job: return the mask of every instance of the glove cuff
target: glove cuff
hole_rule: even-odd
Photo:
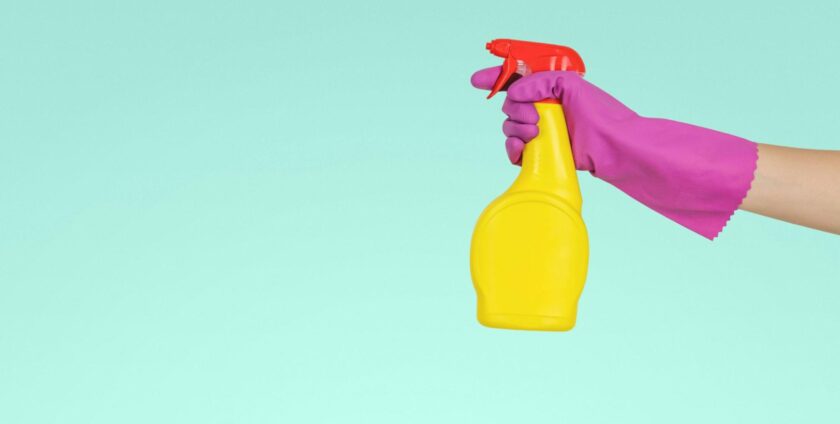
[[[758,160],[757,144],[736,136],[688,124],[657,118],[640,118],[624,130],[631,134],[624,134],[609,141],[613,154],[606,158],[598,158],[593,174],[607,181],[655,211],[683,226],[711,240],[718,235],[741,204],[751,187]],[[632,144],[623,144],[617,140],[633,140]]]

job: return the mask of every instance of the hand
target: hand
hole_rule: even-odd
[[[525,144],[538,134],[537,122],[539,118],[533,103],[546,98],[559,99],[564,109],[571,140],[573,153],[577,169],[596,172],[593,156],[597,157],[603,141],[612,137],[617,137],[627,121],[639,118],[637,114],[608,94],[582,78],[576,72],[558,71],[536,73],[520,79],[509,86],[502,110],[509,117],[503,124],[503,132],[507,136],[506,148],[510,161],[515,164],[520,164]],[[471,78],[472,85],[477,88],[489,90],[499,75],[500,67],[493,67],[477,71]]]
[[[559,99],[565,113],[574,161],[578,170],[585,170],[615,186],[643,204],[674,221],[710,239],[715,238],[745,197],[752,181],[757,159],[757,144],[732,135],[671,120],[642,117],[605,92],[571,72],[549,71],[523,77],[511,84],[502,109],[509,117],[503,125],[509,159],[514,163],[520,163],[525,144],[538,134],[537,124],[539,117],[532,103],[547,98]],[[472,77],[472,83],[476,88],[489,89],[500,72],[498,67],[478,71]]]

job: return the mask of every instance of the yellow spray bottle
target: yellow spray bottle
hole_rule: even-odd
[[[488,327],[528,330],[565,331],[575,327],[578,300],[583,289],[588,265],[588,239],[581,213],[582,201],[562,107],[557,100],[547,99],[534,104],[540,117],[538,124],[539,133],[524,149],[520,174],[507,191],[488,205],[479,218],[473,234],[470,257],[472,278],[478,301],[478,320]],[[516,72],[522,76],[534,72],[557,70],[584,72],[583,62],[575,51],[564,46],[498,38],[487,44],[487,49],[495,55],[505,58],[501,73],[488,98],[498,93]]]

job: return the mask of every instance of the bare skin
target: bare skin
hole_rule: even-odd
[[[813,150],[793,148],[763,144],[758,144],[759,158],[754,180],[751,189],[741,205],[740,209],[796,224],[840,235],[840,151]]]

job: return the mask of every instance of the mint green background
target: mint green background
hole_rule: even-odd
[[[590,273],[576,330],[565,334],[493,331],[477,325],[468,267],[469,238],[478,212],[516,176],[504,155],[499,98],[488,102],[467,83],[472,70],[499,62],[484,51],[484,42],[500,36],[571,44],[586,58],[589,78],[643,114],[688,121],[769,143],[838,149],[839,3],[709,2],[584,2],[532,1],[518,8],[510,2],[306,2],[4,2],[0,9],[0,423],[579,423],[838,422],[840,390],[840,241],[838,237],[739,212],[714,244],[656,215],[603,182],[581,174],[591,245]]]

